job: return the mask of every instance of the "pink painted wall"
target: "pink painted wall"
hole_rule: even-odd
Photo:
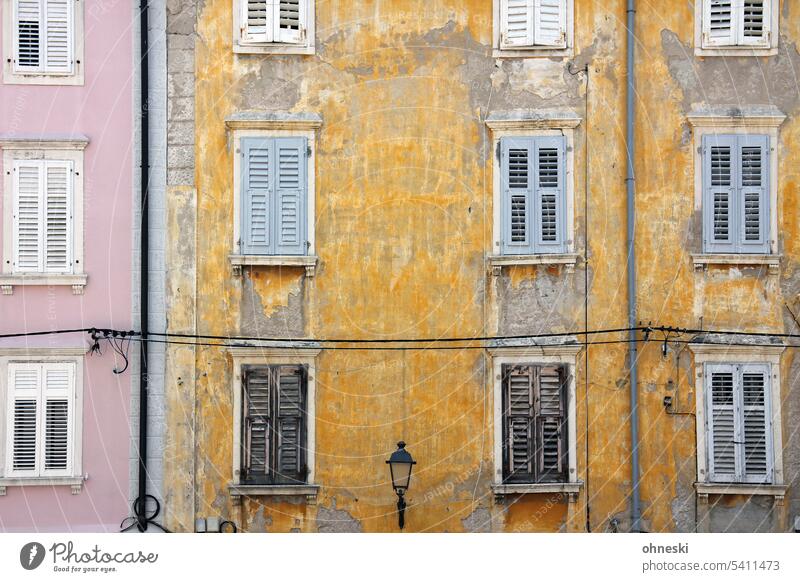
[[[131,3],[119,0],[83,0],[85,21],[84,86],[1,85],[0,92],[0,134],[38,135],[83,134],[90,139],[84,153],[84,271],[89,275],[84,295],[74,296],[70,287],[14,287],[13,296],[0,296],[0,333],[91,327],[131,329],[132,222],[133,216],[132,159],[134,155],[132,89],[135,76],[132,29],[134,23]],[[83,472],[89,475],[81,493],[73,496],[69,487],[9,487],[6,496],[0,498],[0,531],[117,531],[120,522],[128,513],[130,439],[129,414],[131,371],[118,376],[111,372],[116,363],[110,348],[104,347],[103,355],[85,357],[83,396]],[[66,336],[49,336],[30,341],[27,346],[88,346],[86,334],[75,334]],[[0,340],[0,348],[25,345],[25,340]],[[0,429],[5,430],[5,420],[0,418]]]

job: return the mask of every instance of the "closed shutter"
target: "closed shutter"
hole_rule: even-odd
[[[534,33],[534,44],[543,46],[554,47],[566,47],[566,0],[535,0],[534,13],[535,28]]]
[[[43,213],[44,163],[39,161],[16,161],[13,166],[14,178],[13,223],[13,231],[14,263],[11,269],[15,272],[42,272],[44,252],[43,245]]]
[[[252,483],[265,482],[271,477],[270,470],[271,456],[270,452],[272,427],[271,422],[271,401],[272,393],[270,368],[253,366],[243,369],[243,383],[244,391],[243,398],[242,425],[243,429],[242,440],[242,481]]]
[[[535,180],[534,173],[534,159],[533,140],[529,138],[501,138],[501,146],[502,240],[501,244],[502,254],[508,255],[523,254],[530,254],[534,252],[534,237],[532,232],[533,194]]]
[[[501,37],[500,44],[501,48],[513,48],[528,47],[534,45],[534,0],[501,0],[500,12],[501,24]]]
[[[7,440],[9,444],[7,450],[8,472],[16,476],[37,476],[39,449],[38,445],[40,398],[41,366],[37,364],[12,363],[8,365],[9,381],[9,427]]]
[[[745,253],[769,253],[769,202],[767,186],[768,182],[768,171],[769,137],[764,135],[741,135],[737,140],[738,162],[737,166],[738,188],[737,202],[739,206],[737,215],[738,227],[738,251]]]
[[[274,31],[274,0],[240,0],[241,17],[241,40],[244,42],[272,42]]]
[[[72,72],[73,66],[73,0],[45,0],[45,23],[44,40],[46,56],[45,61],[45,69],[47,73],[55,73],[68,74]]]
[[[537,433],[536,453],[538,482],[566,482],[567,458],[565,396],[564,384],[566,379],[564,368],[556,366],[543,366],[538,369],[538,382],[536,386],[535,410],[536,416]]]
[[[517,365],[503,365],[503,372],[503,466],[504,480],[511,482],[535,482],[535,467],[534,432],[536,428],[534,421],[534,394],[538,370],[535,366]]]
[[[736,44],[737,19],[737,12],[734,5],[734,0],[703,0],[703,46],[710,47],[716,47],[731,46]]]
[[[277,428],[278,434],[276,480],[287,483],[304,483],[306,478],[305,451],[305,368],[297,366],[280,366],[278,370]]]
[[[536,169],[535,176],[535,202],[537,226],[534,252],[540,253],[557,252],[565,252],[566,248],[565,230],[566,226],[565,167],[564,161],[566,141],[564,137],[544,137],[536,139],[535,154]]]
[[[71,420],[73,405],[74,364],[42,364],[44,415],[42,426],[43,434],[40,442],[44,443],[43,475],[71,475],[71,448],[73,424]]]
[[[272,224],[274,220],[272,213],[274,186],[275,161],[273,140],[258,138],[243,138],[241,143],[242,169],[241,183],[242,193],[241,249],[243,254],[273,254],[272,237]]]
[[[15,49],[15,69],[24,72],[36,72],[43,66],[43,49],[41,41],[41,34],[43,17],[41,0],[15,0],[14,7],[15,17],[14,21],[15,27],[14,31]]]
[[[770,8],[771,0],[743,0],[743,2],[738,20],[738,24],[739,44],[750,46],[768,46],[770,41],[770,34],[769,30],[770,20]]]
[[[736,460],[737,453],[736,448],[736,418],[738,411],[736,406],[735,389],[735,371],[732,366],[718,365],[710,365],[706,367],[708,412],[707,419],[707,434],[709,457],[709,474],[712,482],[732,482],[736,480],[737,465]]]
[[[305,33],[304,27],[305,17],[305,13],[309,0],[278,0],[276,3],[276,21],[277,25],[275,33],[275,39],[277,42],[297,44],[303,40]]]
[[[276,236],[276,252],[280,255],[304,255],[306,250],[306,227],[305,210],[307,194],[306,180],[307,156],[307,138],[276,138],[275,143],[277,166],[276,186],[277,200],[275,232]]]
[[[742,476],[744,481],[750,483],[772,483],[773,469],[772,436],[769,390],[769,366],[761,365],[743,365],[741,369],[741,389],[742,407],[741,432],[743,436],[741,440],[742,456]]]
[[[72,225],[72,177],[73,173],[72,162],[66,161],[54,161],[45,163],[45,178],[44,216],[45,220],[44,245],[44,271],[49,272],[63,273],[72,271],[71,249]]]

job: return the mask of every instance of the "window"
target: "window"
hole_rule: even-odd
[[[28,143],[15,140],[0,140],[0,145],[4,150],[3,162],[6,170],[4,198],[4,226],[8,234],[5,238],[3,269],[0,280],[4,293],[10,294],[15,284],[72,285],[74,293],[82,293],[87,277],[83,275],[82,248],[82,149],[87,145],[85,140]],[[30,149],[34,144],[47,146],[46,150]]]
[[[704,251],[714,253],[768,253],[770,248],[769,217],[769,137],[765,135],[706,135],[703,139],[703,179]]]
[[[81,37],[83,18],[79,3],[74,0],[4,0],[4,34],[9,39],[5,44],[5,53],[10,56],[6,59],[5,82],[10,83],[77,84],[83,84],[81,63],[83,46]]]
[[[268,52],[304,54],[314,54],[314,0],[234,0],[234,48],[235,52]]]
[[[571,48],[573,0],[494,0],[495,40],[495,56],[549,56],[567,53],[567,49]]]
[[[730,49],[738,50],[738,54],[752,54],[753,49],[777,49],[777,38],[778,16],[777,3],[773,0],[703,0],[696,3],[696,11],[697,33],[700,37],[700,41],[697,45],[701,50],[700,54],[727,54]]]
[[[503,482],[537,483],[566,481],[567,467],[566,368],[561,366],[503,365]]]
[[[506,137],[501,139],[501,172],[502,196],[501,200],[502,224],[501,252],[505,255],[566,252],[566,220],[565,165],[566,141],[563,136],[536,137]]]
[[[241,482],[245,484],[305,484],[308,471],[305,458],[307,417],[306,413],[307,369],[303,366],[245,366],[242,372],[243,379],[241,455]]]
[[[79,492],[81,483],[81,394],[83,349],[57,348],[32,354],[23,348],[4,349],[0,357],[0,373],[2,377],[0,389],[3,424],[2,439],[3,461],[0,465],[0,495],[8,485],[73,485],[73,492]]]

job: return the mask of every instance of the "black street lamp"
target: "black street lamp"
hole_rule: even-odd
[[[406,505],[404,498],[405,493],[408,489],[410,482],[412,467],[416,464],[409,452],[405,450],[406,443],[402,441],[397,443],[398,449],[391,454],[390,459],[386,461],[390,468],[392,483],[394,489],[398,497],[397,507],[399,516],[399,526],[401,530],[404,528],[404,512]]]

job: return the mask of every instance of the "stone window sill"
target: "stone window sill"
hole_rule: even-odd
[[[574,268],[577,262],[578,254],[574,253],[555,253],[551,254],[517,255],[490,255],[488,258],[491,269],[494,276],[500,276],[502,267],[507,266],[534,265],[564,265],[568,273],[574,272]]]
[[[573,52],[571,47],[531,47],[520,49],[493,48],[492,57],[501,59],[518,58],[538,58],[561,57],[573,57]]]
[[[736,483],[695,483],[698,499],[702,503],[708,503],[708,495],[750,495],[769,496],[774,497],[776,505],[783,505],[786,492],[788,489],[788,485],[745,484]]]
[[[70,486],[72,490],[72,494],[76,495],[81,492],[84,479],[81,477],[22,477],[18,478],[0,478],[0,496],[6,495],[7,491],[7,487],[20,486]]]
[[[31,273],[23,274],[6,274],[0,275],[0,289],[3,295],[13,295],[13,286],[71,286],[74,295],[82,295],[87,282],[88,276],[84,274]]]
[[[318,257],[314,255],[299,256],[295,255],[241,255],[231,254],[229,258],[233,267],[234,275],[240,276],[243,267],[271,266],[288,267],[305,267],[307,277],[314,277]]]
[[[316,501],[320,486],[315,484],[291,485],[256,485],[230,484],[228,488],[232,501],[236,505],[240,504],[242,497],[255,497],[259,496],[274,497],[305,497],[307,503],[311,505],[316,504]]]
[[[315,55],[315,45],[310,45],[270,43],[256,44],[242,44],[238,42],[234,42],[233,47],[233,53],[241,55],[246,55],[251,54],[256,55],[265,54],[288,55]]]
[[[577,501],[577,497],[583,486],[583,481],[563,483],[554,483],[512,484],[508,483],[502,484],[492,484],[492,490],[497,502],[502,502],[505,496],[514,495],[541,494],[555,493],[567,496],[570,503]]]
[[[695,47],[695,56],[704,57],[753,57],[774,56],[778,54],[778,47],[754,47],[736,46],[723,48],[709,47],[705,48],[701,47]]]
[[[691,256],[695,270],[701,270],[706,269],[709,265],[716,266],[768,266],[769,274],[776,275],[779,273],[781,255],[745,254],[717,254],[693,253]]]

